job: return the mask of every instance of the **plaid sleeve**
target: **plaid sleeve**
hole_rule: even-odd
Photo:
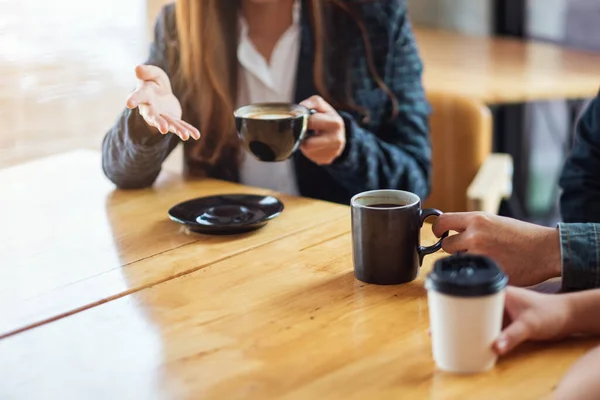
[[[367,83],[361,88],[360,79],[371,79],[365,68],[364,56],[352,69],[355,82],[359,81],[355,96],[357,102],[372,110],[372,122],[362,127],[349,113],[340,113],[346,122],[347,146],[343,155],[327,170],[352,193],[383,188],[409,190],[424,199],[429,194],[431,154],[428,123],[430,108],[425,96],[421,80],[423,67],[407,14],[405,3],[394,0],[369,3],[364,6],[363,20],[368,31],[373,49],[373,57],[380,75],[398,100],[397,114],[392,120],[392,101],[385,101],[386,106],[379,110],[370,103],[381,104],[381,98],[386,96],[380,88],[366,89]]]
[[[153,133],[140,115],[137,108],[133,110],[125,109],[118,118],[115,124],[107,133],[102,143],[102,165],[105,175],[120,188],[127,189],[141,188],[151,186],[161,171],[162,163],[179,142],[178,137],[170,134],[164,135]],[[150,49],[150,55],[145,64],[158,66],[169,74],[168,64],[166,54],[169,38],[174,30],[174,10],[172,4],[164,7],[158,18],[155,26],[154,39]]]
[[[560,202],[562,216],[565,222],[600,222],[600,101],[600,97],[596,97],[590,104],[578,122],[576,129],[576,135],[572,150],[566,161],[560,180],[560,185],[563,191]]]

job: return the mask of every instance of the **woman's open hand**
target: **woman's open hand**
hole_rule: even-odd
[[[182,109],[178,99],[174,96],[168,76],[161,68],[149,65],[138,65],[135,70],[138,81],[137,88],[128,98],[126,104],[128,108],[133,109],[138,107],[140,114],[148,125],[155,128],[162,134],[173,133],[180,137],[184,141],[190,138],[196,139],[200,139],[200,132],[194,127],[181,119],[182,115]]]

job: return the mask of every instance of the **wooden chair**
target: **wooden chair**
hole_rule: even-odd
[[[512,183],[513,165],[511,156],[507,154],[492,154],[492,116],[490,110],[479,101],[467,98],[441,94],[429,93],[428,98],[434,111],[430,121],[433,158],[432,193],[425,203],[425,207],[434,207],[446,212],[475,211],[482,211],[497,214],[501,200],[508,198],[512,193]]]

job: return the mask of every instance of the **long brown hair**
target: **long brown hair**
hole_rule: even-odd
[[[237,22],[240,0],[176,0],[176,21],[179,51],[171,54],[171,64],[176,66],[174,73],[174,86],[181,100],[185,119],[199,128],[202,135],[202,139],[186,147],[186,158],[205,174],[208,169],[221,170],[227,165],[230,169],[237,166],[240,146],[235,130],[233,114],[237,93]],[[359,17],[344,0],[306,0],[313,28],[315,52],[313,68],[315,88],[324,99],[338,109],[354,110],[368,120],[368,112],[354,103],[350,91],[348,78],[343,96],[333,96],[327,83],[328,51],[325,38],[327,26],[325,7],[332,5],[343,11],[356,23],[364,43],[368,67],[374,80],[392,101],[393,113],[397,113],[397,100],[378,74],[374,64],[367,30]]]

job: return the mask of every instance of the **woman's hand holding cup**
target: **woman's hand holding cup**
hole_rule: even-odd
[[[345,148],[346,144],[346,138],[345,125],[342,118],[335,109],[320,96],[315,95],[299,104],[316,111],[309,119],[308,124],[308,129],[316,133],[314,136],[303,142],[300,148],[304,155],[306,157],[318,165],[330,165],[341,155]]]
[[[194,127],[181,119],[182,115],[182,109],[179,100],[174,96],[168,76],[161,68],[149,65],[138,65],[135,70],[138,81],[137,88],[128,98],[126,102],[127,107],[131,109],[138,108],[140,114],[148,125],[156,129],[162,134],[172,133],[177,135],[184,141],[192,138],[196,140],[200,138],[200,132]]]

